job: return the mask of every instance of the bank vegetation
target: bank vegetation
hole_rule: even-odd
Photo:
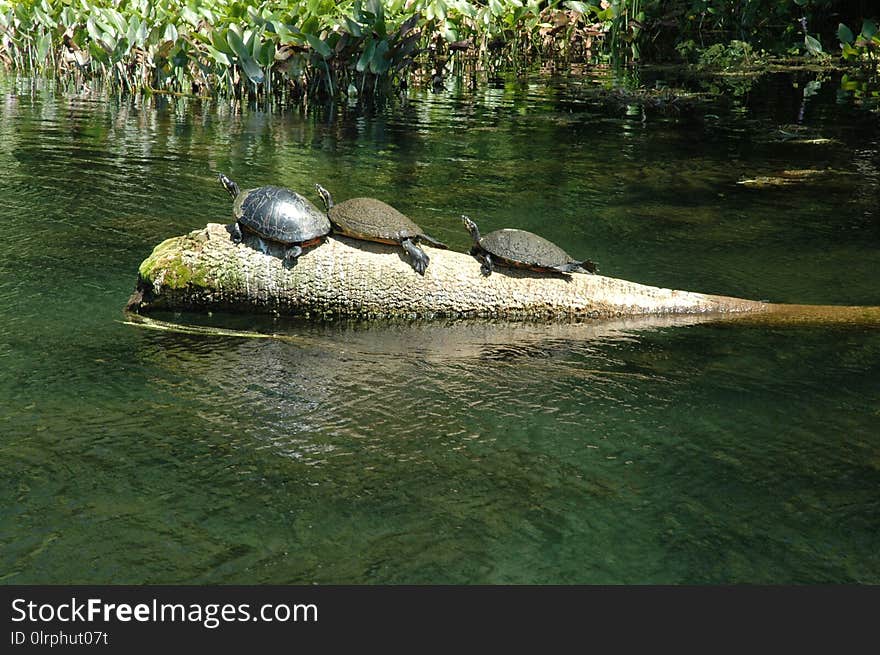
[[[602,0],[598,2],[515,0],[285,0],[270,2],[231,0],[193,0],[159,3],[143,0],[0,0],[0,64],[14,73],[55,77],[74,86],[96,80],[114,92],[151,92],[289,102],[306,98],[359,99],[415,84],[442,86],[452,73],[464,69],[486,71],[528,68],[538,62],[559,66],[575,63],[627,66],[637,63],[675,62],[704,70],[764,64],[770,57],[849,67],[851,91],[876,98],[880,34],[869,13],[879,8],[869,1],[799,0]]]

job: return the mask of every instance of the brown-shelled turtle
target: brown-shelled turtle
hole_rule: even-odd
[[[474,241],[470,253],[476,257],[481,264],[481,272],[485,275],[490,275],[496,262],[510,266],[544,272],[573,273],[596,273],[598,269],[594,263],[588,260],[576,261],[570,255],[557,245],[531,232],[517,229],[500,229],[482,236],[476,223],[467,216],[462,215],[461,219]]]
[[[429,256],[418,246],[419,242],[424,242],[438,248],[447,249],[446,245],[429,236],[415,223],[408,217],[386,203],[373,198],[354,198],[335,205],[330,193],[321,184],[316,184],[316,190],[324,201],[329,219],[336,231],[343,235],[362,240],[401,245],[408,255],[412,266],[422,276],[429,264]]]
[[[287,246],[284,256],[285,263],[292,266],[303,252],[303,248],[319,243],[331,231],[331,225],[326,215],[301,194],[286,188],[270,185],[241,191],[236,183],[221,173],[218,179],[234,199],[233,212],[235,222],[232,227],[232,241],[239,244],[243,237],[242,230],[253,233],[260,238],[276,242]]]

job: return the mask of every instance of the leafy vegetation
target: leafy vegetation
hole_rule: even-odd
[[[880,111],[880,35],[877,24],[870,20],[864,20],[860,31],[857,36],[843,22],[839,25],[837,34],[841,45],[843,58],[855,65],[855,70],[847,73],[842,77],[840,95],[850,96],[857,105],[862,105],[875,111]]]
[[[845,60],[858,62],[874,68],[876,67],[880,53],[880,35],[877,24],[870,20],[864,20],[860,33],[856,36],[845,24],[841,23],[838,28],[837,34],[842,50],[842,55]]]
[[[236,96],[262,100],[310,97],[366,97],[393,85],[404,86],[414,81],[441,84],[459,62],[483,69],[523,65],[541,59],[559,62],[611,59],[615,62],[683,60],[712,68],[757,62],[768,50],[827,59],[823,44],[839,38],[843,60],[877,70],[877,24],[866,19],[858,36],[842,23],[830,37],[826,26],[842,5],[867,12],[867,3],[826,0],[749,0],[603,0],[599,2],[514,0],[287,0],[276,1],[196,0],[160,3],[143,0],[0,0],[0,60],[8,69],[55,76],[76,81],[97,78],[114,90]]]
[[[579,45],[589,48],[599,29],[586,21],[595,8],[580,2],[539,2],[535,0],[490,0],[486,3],[463,0],[350,0],[338,3],[331,0],[295,0],[245,3],[234,0],[190,0],[174,3],[154,3],[147,0],[0,0],[0,59],[11,69],[84,78],[97,75],[112,87],[122,90],[148,89],[177,92],[246,95],[265,97],[285,93],[294,96],[344,93],[351,96],[366,93],[393,80],[405,84],[409,74],[420,73],[438,82],[445,76],[452,53],[469,53],[489,64],[495,59],[527,58],[544,49],[560,58]]]

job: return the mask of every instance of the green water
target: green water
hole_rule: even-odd
[[[778,328],[639,321],[552,325],[475,322],[317,324],[257,317],[164,315],[163,319],[283,333],[279,341],[155,332],[122,324],[122,312],[139,264],[162,239],[230,218],[231,206],[214,173],[224,171],[246,187],[276,182],[310,193],[317,180],[341,199],[359,194],[383,197],[458,250],[468,245],[457,215],[468,212],[486,230],[510,225],[534,230],[599,263],[603,273],[650,284],[788,302],[880,305],[880,132],[876,118],[836,102],[831,82],[810,98],[783,79],[704,119],[617,116],[601,111],[583,92],[584,81],[530,80],[434,94],[413,91],[407,100],[366,114],[344,109],[264,113],[182,101],[127,102],[0,81],[0,174],[4,212],[0,264],[0,574],[3,583],[880,583],[880,330],[874,327]],[[837,171],[809,184],[751,190],[736,181],[792,168]],[[832,144],[806,145],[770,139],[780,126],[799,122]]]

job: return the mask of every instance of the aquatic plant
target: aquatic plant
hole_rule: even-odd
[[[538,60],[565,63],[609,59],[618,64],[688,55],[692,60],[713,60],[716,44],[725,58],[736,46],[747,56],[768,35],[787,48],[815,54],[822,52],[819,32],[806,32],[807,21],[823,30],[835,2],[824,0],[730,2],[726,0],[602,0],[595,2],[560,0],[287,0],[181,0],[159,4],[146,0],[0,0],[0,62],[8,69],[33,74],[53,75],[78,85],[87,80],[99,80],[112,90],[241,97],[262,101],[323,97],[359,99],[415,82],[439,85],[462,63],[476,70],[525,66]],[[875,61],[876,31],[864,31],[857,37],[846,28],[839,29],[844,59]]]
[[[266,98],[287,94],[295,98],[305,95],[362,95],[394,81],[406,85],[408,75],[420,72],[436,82],[447,74],[451,57],[471,57],[488,65],[499,59],[505,63],[547,52],[559,57],[589,52],[594,40],[602,35],[602,24],[593,21],[602,11],[583,2],[539,2],[535,0],[491,0],[482,3],[465,0],[294,0],[244,3],[232,0],[190,0],[174,3],[153,3],[146,0],[0,0],[0,60],[9,68],[76,79],[98,78],[114,89],[243,96]]]
[[[861,30],[857,36],[843,23],[839,24],[837,34],[840,44],[843,58],[846,60],[861,63],[870,68],[876,68],[880,62],[880,33],[877,25],[873,20],[864,19]]]

